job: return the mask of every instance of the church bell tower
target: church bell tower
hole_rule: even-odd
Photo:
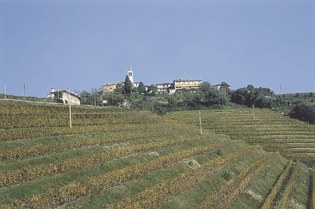
[[[127,74],[129,78],[132,83],[134,82],[133,77],[133,71],[130,65],[127,73]]]

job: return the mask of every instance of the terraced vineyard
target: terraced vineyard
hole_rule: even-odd
[[[265,150],[273,152],[278,151],[284,156],[289,159],[300,160],[312,168],[315,162],[315,126],[307,124],[303,122],[285,117],[278,113],[263,109],[255,109],[253,115],[253,110],[249,108],[245,108],[243,109],[206,110],[201,112],[202,118],[203,128],[211,132],[228,135],[231,139],[244,140],[250,144],[259,144],[263,146]],[[169,115],[169,117],[188,124],[199,125],[198,115],[198,111],[187,111],[183,112],[176,112]]]
[[[227,132],[214,133],[224,129],[209,129],[201,136],[195,122],[199,120],[194,111],[173,113],[168,116],[158,116],[148,112],[112,108],[72,107],[73,128],[69,127],[69,109],[65,106],[40,105],[0,101],[0,208],[155,208],[288,208],[292,207],[311,208],[314,203],[313,182],[313,173],[304,164],[294,160],[288,160],[276,152],[265,152],[260,144],[247,145],[247,137],[239,137],[243,140],[231,140]],[[210,112],[203,112],[204,125],[211,123],[205,123],[207,114],[211,115]],[[300,127],[312,128],[299,123]]]

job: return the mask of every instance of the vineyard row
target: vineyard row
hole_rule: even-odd
[[[261,208],[262,209],[267,209],[271,208],[274,204],[274,200],[276,196],[279,192],[284,182],[284,181],[288,175],[293,162],[293,160],[291,160],[287,163],[286,167],[279,177],[275,184],[274,184],[272,189],[265,200]]]
[[[239,174],[230,179],[230,180],[218,189],[211,195],[205,199],[203,203],[202,202],[198,208],[206,209],[207,208],[214,208],[223,209],[227,208],[232,204],[233,200],[245,190],[252,181],[260,175],[264,169],[266,169],[269,164],[274,158],[276,155],[276,153],[272,153],[270,154],[266,154],[261,158],[248,165],[239,172]]]
[[[104,206],[107,209],[117,209],[122,208],[137,209],[154,208],[161,204],[162,202],[166,201],[174,196],[179,194],[180,192],[202,180],[205,177],[218,168],[227,165],[241,157],[249,153],[256,151],[260,146],[248,146],[235,152],[229,153],[224,156],[219,157],[211,160],[203,165],[197,169],[179,176],[156,185],[137,194],[130,197],[124,199],[116,203],[116,204]]]
[[[122,147],[106,151],[101,153],[93,154],[90,156],[85,156],[70,158],[54,163],[37,165],[11,171],[0,173],[0,187],[16,184],[22,182],[26,182],[37,178],[41,178],[59,173],[63,173],[83,168],[94,165],[101,164],[105,163],[106,161],[136,153],[141,151],[160,148],[168,146],[175,145],[188,142],[197,141],[203,138],[196,136],[190,138],[171,140],[167,140],[159,142],[146,143],[140,144],[131,145],[127,147]],[[219,144],[226,146],[229,142],[224,142]]]
[[[18,200],[14,203],[9,204],[0,206],[0,208],[5,208],[16,207],[18,208],[23,207],[36,208],[53,207],[65,204],[66,203],[86,196],[99,194],[103,190],[122,183],[126,181],[134,179],[145,175],[156,170],[166,167],[172,164],[177,162],[182,159],[192,157],[192,156],[208,152],[216,151],[225,147],[231,143],[223,143],[219,144],[214,144],[207,146],[194,147],[188,150],[178,152],[167,156],[163,156],[149,162],[138,164],[121,169],[106,173],[101,175],[88,178],[85,182],[73,182],[66,185],[49,191],[45,191],[34,196],[29,198]]]
[[[50,127],[36,128],[20,129],[4,130],[0,130],[0,142],[28,139],[43,137],[65,135],[72,134],[93,133],[98,132],[115,131],[138,130],[146,130],[150,129],[154,131],[154,130],[158,130],[162,127],[168,127],[171,129],[181,129],[185,133],[190,131],[186,130],[185,132],[185,126],[181,126],[174,124],[167,124],[167,123],[162,126],[149,124],[149,125],[144,124],[138,125],[140,124],[123,124],[125,125],[117,124],[107,125],[85,126],[75,126],[71,128],[67,127]]]
[[[47,144],[41,144],[33,146],[27,147],[22,147],[7,149],[0,150],[0,160],[13,160],[27,158],[55,152],[59,152],[69,150],[69,149],[80,148],[87,146],[98,145],[103,145],[115,142],[124,142],[136,139],[138,140],[143,139],[149,139],[155,137],[163,137],[170,136],[179,135],[183,132],[180,130],[166,130],[160,129],[159,132],[154,132],[150,130],[138,130],[125,133],[113,133],[101,136],[89,136],[73,141],[64,141]]]

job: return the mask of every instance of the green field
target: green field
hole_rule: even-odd
[[[225,109],[201,111],[203,134],[200,135],[198,111],[182,111],[169,113],[163,116],[156,115],[151,112],[113,108],[72,107],[72,128],[69,127],[69,108],[65,106],[48,105],[17,102],[0,101],[0,208],[170,208],[312,208],[315,199],[312,167],[314,162],[312,150],[315,145],[315,126],[296,121],[267,110],[255,110],[254,116],[251,109]]]

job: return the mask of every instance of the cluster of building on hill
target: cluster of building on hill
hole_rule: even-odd
[[[202,80],[195,79],[191,80],[183,79],[177,79],[172,82],[168,83],[161,83],[155,84],[158,93],[174,94],[176,92],[184,90],[193,91],[195,91],[201,89],[202,84]],[[106,93],[107,92],[113,92],[115,91],[117,87],[117,83],[107,83],[102,86],[102,91]],[[134,88],[138,88],[139,84],[139,82],[134,82],[134,75],[133,71],[131,67],[129,67],[127,74]],[[212,86],[218,89],[219,90],[227,91],[230,87],[229,85],[223,82],[219,84]],[[146,86],[146,89],[148,89],[148,86]]]
[[[183,91],[183,90],[190,91],[195,91],[201,89],[202,83],[204,81],[198,79],[194,80],[181,79],[177,79],[172,82],[168,83],[161,83],[155,84],[156,89],[157,93],[172,94],[176,92]],[[58,89],[52,88],[49,94],[48,93],[48,98],[53,99],[65,104],[80,105],[81,99],[79,95],[73,92],[64,90],[62,89]],[[117,83],[107,83],[102,86],[102,92],[105,93],[112,92],[116,91]],[[134,73],[131,67],[129,67],[127,75],[132,84],[134,88],[138,88],[140,83],[138,82],[134,82]],[[213,86],[219,90],[227,91],[231,87],[227,84],[223,82]],[[148,90],[149,86],[145,86],[146,90]],[[123,85],[123,82],[119,83]]]

